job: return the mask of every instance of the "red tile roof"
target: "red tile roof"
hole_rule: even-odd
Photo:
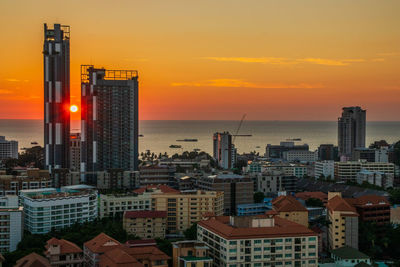
[[[262,238],[277,238],[281,237],[304,236],[315,236],[316,233],[304,226],[294,222],[278,217],[274,217],[274,226],[270,227],[246,227],[240,228],[229,225],[229,216],[218,216],[208,220],[201,221],[197,224],[227,239],[239,239]]]
[[[153,261],[160,260],[167,260],[171,258],[155,246],[143,246],[141,247],[133,247],[127,248],[126,246],[123,250],[133,257],[140,261],[143,260],[149,260]]]
[[[331,211],[339,211],[352,212],[355,214],[357,214],[356,209],[340,196],[335,196],[328,201],[327,205],[327,209]]]
[[[130,255],[121,248],[116,248],[114,249],[106,252],[102,255],[100,257],[99,266],[102,267],[143,267],[145,266],[136,259]]]
[[[165,211],[125,211],[124,214],[124,218],[166,218],[167,216],[167,212]]]
[[[51,266],[48,260],[42,256],[41,256],[36,253],[32,253],[18,260],[14,266],[15,267],[49,267]]]
[[[363,205],[368,205],[366,204],[373,205],[390,205],[390,204],[386,197],[382,196],[374,195],[365,195],[354,199],[357,200],[353,202],[353,205],[358,205],[356,206]],[[348,200],[347,198],[346,201]]]
[[[124,245],[128,247],[145,246],[156,246],[156,240],[152,239],[147,239],[143,240],[128,240]]]
[[[103,233],[102,233],[97,236],[91,240],[84,243],[84,246],[94,253],[100,254],[118,247],[119,247],[123,246],[116,240]]]
[[[46,246],[44,247],[48,250],[50,246],[51,245],[55,245],[60,246],[60,254],[80,253],[82,253],[82,249],[80,247],[73,243],[67,240],[63,239],[58,239],[53,237],[49,241],[48,239]]]
[[[290,196],[279,196],[279,197],[273,200],[272,203],[272,204],[274,208],[277,212],[283,212],[302,211],[307,212],[307,209],[297,200],[294,197]]]
[[[147,186],[139,188],[133,191],[139,194],[140,194],[144,193],[146,190],[153,189],[157,189],[161,190],[162,193],[171,194],[180,194],[180,191],[172,188],[168,186],[164,185],[147,185]]]

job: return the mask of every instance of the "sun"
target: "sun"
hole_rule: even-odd
[[[78,107],[75,105],[71,105],[70,107],[70,111],[74,113],[78,111]]]

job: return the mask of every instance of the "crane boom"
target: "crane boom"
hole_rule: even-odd
[[[236,136],[238,136],[238,133],[246,116],[246,114],[243,114],[243,115],[240,122],[238,127],[233,138],[232,144],[233,143],[235,143]]]

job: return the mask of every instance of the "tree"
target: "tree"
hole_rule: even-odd
[[[193,223],[195,224],[192,224],[192,226],[184,231],[184,235],[186,239],[191,240],[197,240],[197,223]]]
[[[305,201],[306,206],[315,207],[324,207],[323,201],[319,200],[321,199],[314,198],[310,198]]]
[[[255,203],[262,203],[264,199],[265,195],[264,197],[264,193],[260,192],[256,192],[256,194],[255,192],[253,196],[254,202]]]

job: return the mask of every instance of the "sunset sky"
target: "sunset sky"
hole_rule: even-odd
[[[0,0],[0,118],[39,119],[43,118],[43,61],[42,57],[43,33],[43,23],[59,23],[71,26],[71,104],[80,104],[80,64],[88,64],[113,69],[135,69],[139,70],[140,119],[163,120],[239,120],[244,112],[249,120],[336,120],[343,106],[359,105],[367,109],[367,120],[400,120],[400,0],[333,0],[329,1],[313,0],[204,0],[200,1],[190,0],[125,0],[62,1]]]

